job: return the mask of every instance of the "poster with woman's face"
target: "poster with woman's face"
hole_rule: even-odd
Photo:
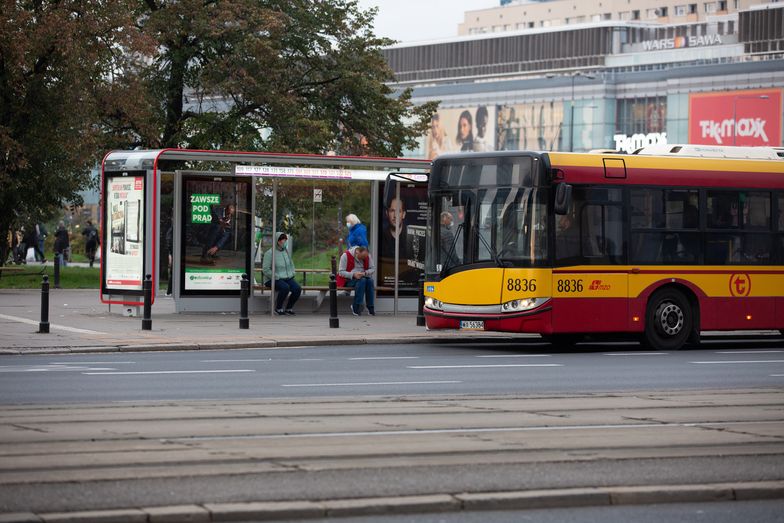
[[[467,108],[441,109],[431,117],[431,125],[425,141],[426,159],[432,159],[441,154],[453,152],[479,152],[495,150],[495,132],[496,110],[495,106],[476,106]]]

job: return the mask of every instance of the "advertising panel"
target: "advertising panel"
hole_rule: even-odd
[[[662,96],[631,99],[617,99],[616,122],[616,131],[613,137],[615,150],[630,154],[643,147],[654,145],[664,145],[668,144],[666,129],[667,105],[667,98]]]
[[[251,180],[231,177],[183,176],[182,258],[181,287],[183,294],[239,294],[241,277],[244,272],[251,278],[250,254],[251,250]]]
[[[782,91],[778,89],[760,89],[754,90],[691,94],[689,98],[689,143],[708,145],[766,146],[781,147],[782,107]]]
[[[431,127],[426,137],[426,159],[432,159],[441,154],[457,152],[479,152],[495,150],[495,128],[493,123],[496,119],[494,106],[478,106],[469,108],[441,109],[431,117]]]
[[[514,105],[503,105],[497,107],[497,128],[495,150],[524,150],[553,151],[559,148],[564,118],[563,111],[563,106],[561,102],[550,101],[541,103]]]
[[[401,295],[410,295],[418,293],[418,281],[424,270],[425,256],[425,241],[427,218],[427,186],[416,186],[400,183],[400,199],[396,199],[396,191],[390,191],[389,201],[384,202],[384,189],[382,184],[379,201],[381,205],[378,256],[378,287],[393,287],[395,280],[395,237],[399,238],[398,288]],[[384,290],[379,290],[379,294],[383,294]]]
[[[121,291],[128,294],[141,294],[144,274],[145,182],[144,171],[138,172],[126,172],[121,175],[109,175],[105,176],[104,221],[104,239],[102,248],[103,264],[103,293]]]

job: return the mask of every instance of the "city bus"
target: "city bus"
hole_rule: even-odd
[[[657,350],[675,350],[699,341],[701,331],[784,330],[784,149],[670,146],[658,151],[641,150],[634,154],[609,153],[503,152],[441,155],[433,162],[428,186],[429,212],[424,291],[427,328],[537,333],[558,343],[572,344],[588,336],[622,335],[632,337]]]

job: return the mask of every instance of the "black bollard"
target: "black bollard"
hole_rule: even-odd
[[[55,254],[54,259],[54,289],[60,289],[60,255]]]
[[[39,325],[39,333],[50,333],[49,316],[49,279],[48,275],[44,275],[41,287],[41,317]]]
[[[241,289],[240,297],[241,299],[240,306],[239,329],[249,329],[248,304],[250,285],[248,275],[243,273],[240,287]]]
[[[330,311],[329,326],[331,328],[339,328],[339,319],[337,315],[337,293],[336,274],[337,270],[336,261],[336,256],[331,256],[331,272],[329,276]]]
[[[419,296],[418,305],[417,322],[417,326],[425,326],[426,324],[425,317],[423,311],[425,298],[424,291],[424,276],[420,276],[419,283]]]
[[[147,274],[143,283],[144,303],[142,326],[142,330],[152,330],[151,310],[152,292],[152,284],[151,275]]]

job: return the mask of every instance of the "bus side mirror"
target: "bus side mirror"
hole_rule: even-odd
[[[566,215],[571,207],[572,191],[572,186],[565,183],[556,184],[555,201],[555,213],[558,215]]]

